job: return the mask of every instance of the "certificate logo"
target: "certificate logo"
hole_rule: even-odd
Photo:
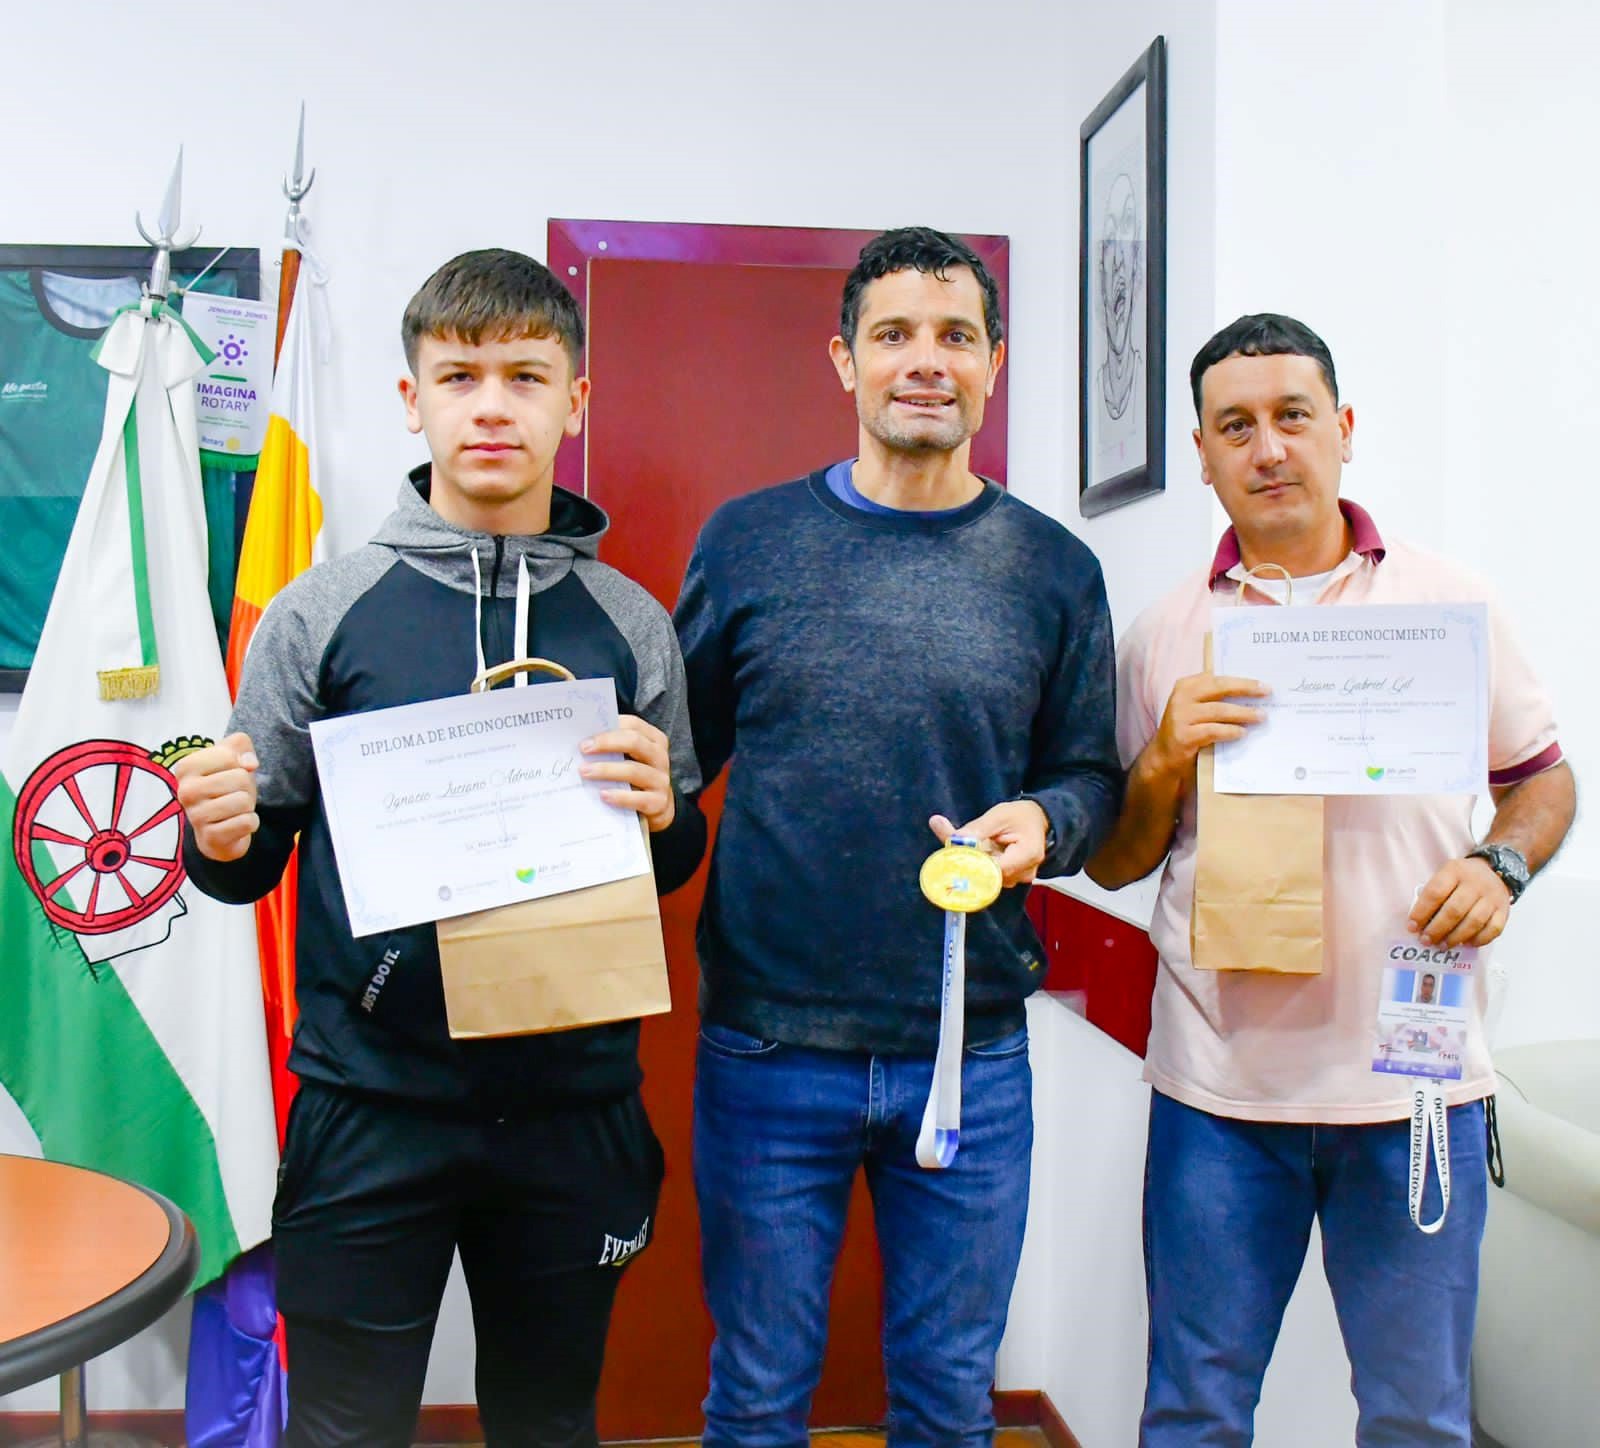
[[[451,888],[447,885],[441,885],[438,890],[438,896],[441,901],[448,902],[452,896]]]
[[[531,884],[535,879],[538,873],[537,867],[517,868],[515,872],[516,879],[523,884]]]
[[[1305,766],[1297,766],[1294,771],[1294,777],[1298,782],[1307,779],[1308,771]]]
[[[1367,766],[1365,772],[1369,780],[1375,782],[1380,781],[1384,776],[1387,770],[1383,767]]]

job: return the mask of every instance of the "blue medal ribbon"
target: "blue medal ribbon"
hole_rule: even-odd
[[[931,1171],[950,1167],[959,1150],[964,1023],[966,914],[988,907],[998,896],[1003,882],[999,868],[974,837],[954,834],[922,867],[921,886],[928,900],[945,908],[939,1037],[931,1084],[915,1149],[918,1165]]]
[[[950,1167],[959,1149],[961,1102],[961,1061],[964,1032],[965,959],[966,913],[945,911],[940,1030],[932,1080],[915,1149],[917,1163],[926,1170]]]

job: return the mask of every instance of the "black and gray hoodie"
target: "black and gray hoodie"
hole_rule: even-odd
[[[275,598],[260,621],[246,660],[230,730],[248,732],[258,755],[259,830],[242,860],[222,864],[202,857],[186,834],[185,865],[198,887],[219,900],[247,903],[277,884],[298,831],[300,838],[296,987],[300,1015],[289,1064],[301,1076],[359,1092],[424,1101],[476,1116],[522,1114],[559,1103],[624,1095],[638,1084],[637,1021],[527,1037],[453,1042],[447,1032],[435,930],[431,924],[358,939],[351,934],[310,743],[310,721],[465,693],[475,672],[479,643],[491,664],[526,653],[563,662],[577,677],[613,677],[620,712],[638,714],[668,733],[677,806],[673,826],[651,837],[658,887],[663,894],[687,881],[704,852],[706,826],[693,797],[700,787],[687,714],[683,665],[669,615],[643,588],[595,558],[609,520],[597,506],[558,487],[553,494],[550,531],[537,536],[493,536],[457,528],[429,507],[430,469],[423,465],[402,488],[398,505],[367,546],[300,576]],[[531,586],[528,638],[514,639],[518,564],[525,558]],[[383,963],[381,990],[368,992]]]

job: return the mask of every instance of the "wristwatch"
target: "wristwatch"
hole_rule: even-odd
[[[1467,858],[1483,858],[1506,886],[1512,902],[1516,902],[1530,882],[1531,875],[1526,858],[1521,851],[1510,845],[1493,843],[1485,843],[1468,852]]]

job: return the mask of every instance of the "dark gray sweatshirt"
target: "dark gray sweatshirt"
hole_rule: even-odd
[[[475,672],[479,625],[472,553],[478,554],[484,652],[491,664],[528,652],[563,663],[579,677],[613,677],[621,713],[636,713],[668,733],[677,803],[674,824],[651,838],[658,888],[664,893],[687,881],[704,853],[705,821],[691,798],[700,788],[690,737],[681,659],[668,615],[645,590],[595,558],[608,520],[596,505],[557,488],[547,534],[493,537],[456,528],[427,505],[429,470],[424,466],[401,489],[399,505],[366,547],[304,573],[272,600],[250,645],[230,729],[248,732],[257,751],[260,828],[244,858],[226,865],[203,858],[186,835],[185,864],[199,888],[218,899],[241,902],[259,898],[279,880],[296,834],[300,834],[296,985],[300,1016],[289,1065],[304,1077],[364,1093],[418,1100],[470,1115],[523,1114],[561,1103],[624,1095],[639,1083],[636,1021],[527,1037],[453,1042],[447,1032],[435,930],[431,924],[358,939],[351,936],[307,728],[312,720],[465,693]],[[526,558],[533,590],[527,644],[513,638],[518,559]],[[382,962],[389,966],[375,995],[367,991]]]

